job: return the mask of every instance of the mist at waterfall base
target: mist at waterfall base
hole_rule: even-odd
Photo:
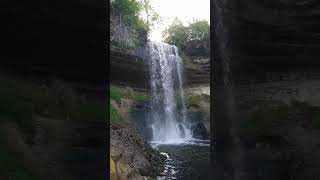
[[[146,49],[146,60],[149,65],[150,89],[151,99],[139,105],[141,107],[135,109],[133,113],[134,119],[140,124],[138,125],[144,136],[151,146],[166,156],[165,169],[162,175],[157,179],[166,180],[176,179],[179,180],[205,180],[209,178],[208,174],[210,165],[210,140],[200,140],[195,138],[192,130],[194,121],[199,121],[200,116],[190,116],[187,110],[184,97],[185,95],[183,87],[183,77],[184,72],[182,59],[179,56],[178,50],[176,46],[171,45],[161,42],[148,42]]]

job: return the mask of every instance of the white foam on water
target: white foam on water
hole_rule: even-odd
[[[176,138],[178,139],[173,139],[165,141],[149,141],[151,142],[149,143],[155,147],[161,145],[184,145],[182,144],[189,145],[201,145],[203,144],[210,145],[210,140],[205,140],[193,138]]]
[[[158,175],[157,180],[164,180],[166,179],[168,174],[170,175],[170,179],[175,179],[177,178],[173,175],[175,175],[180,171],[176,170],[176,168],[174,166],[170,165],[169,161],[170,163],[173,159],[170,158],[168,154],[164,152],[160,152],[160,154],[164,155],[166,158],[166,162],[164,168],[163,175],[165,176],[159,176]]]

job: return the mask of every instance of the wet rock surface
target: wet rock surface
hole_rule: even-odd
[[[150,117],[150,102],[146,101],[142,102],[140,102],[134,106],[134,107],[131,111],[131,118],[132,120],[138,128],[140,132],[144,137],[145,140],[152,140],[152,128],[150,127],[150,123],[148,122]],[[187,117],[189,120],[191,124],[191,128],[193,132],[193,136],[194,138],[203,139],[209,139],[210,130],[210,119],[200,110],[193,110],[192,112],[188,111],[187,113]],[[187,104],[187,109],[191,109],[190,108]]]
[[[111,126],[111,132],[110,130],[111,137],[110,141],[111,153],[111,158],[115,161],[117,172],[119,177],[123,179],[153,179],[162,172],[163,168],[164,158],[159,152],[155,150],[145,141],[140,133],[132,127],[127,127],[125,128],[118,126],[119,127]]]
[[[200,88],[193,88],[187,89],[187,107],[188,115],[191,121],[197,123],[201,123],[195,127],[199,130],[198,128],[202,129],[202,125],[205,129],[201,131],[206,130],[206,134],[210,135],[210,128],[211,124],[210,117],[210,87],[204,87]],[[199,136],[203,136],[205,134],[203,134]]]
[[[205,140],[209,138],[207,131],[205,127],[202,123],[195,123],[195,124],[191,126],[193,135],[194,138],[199,139]]]

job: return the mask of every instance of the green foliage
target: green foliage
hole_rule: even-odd
[[[148,33],[148,28],[146,23],[141,19],[137,19],[134,24],[133,23],[131,30],[133,38],[134,36],[133,41],[135,45],[133,46],[135,47],[141,47],[146,42]]]
[[[0,137],[0,178],[16,180],[34,180],[36,179],[32,174],[27,168],[25,164],[24,165],[20,158],[19,160],[19,155],[11,150],[3,141]]]
[[[185,103],[190,104],[195,104],[199,103],[200,100],[201,102],[202,97],[203,99],[202,95],[192,95],[194,96],[190,96],[187,98],[187,102]]]
[[[139,1],[133,0],[113,0],[111,4],[116,10],[120,11],[123,16],[125,20],[128,25],[133,25],[138,18],[139,20],[139,14],[142,9],[142,5]]]
[[[121,99],[124,95],[122,94],[124,94],[122,89],[114,87],[111,87],[110,90],[110,99],[112,99],[119,103],[120,103]]]
[[[121,98],[125,98],[130,99],[137,101],[143,101],[149,99],[149,96],[146,95],[142,93],[133,91],[132,89],[128,88],[123,88],[112,86],[110,88],[110,98],[114,100],[118,103],[122,102],[121,101]]]
[[[110,120],[113,121],[114,121],[122,125],[126,126],[126,125],[122,117],[118,114],[117,110],[113,107],[111,103],[110,104]]]
[[[203,20],[199,20],[190,24],[188,28],[188,41],[192,41],[196,40],[201,41],[209,39],[210,27],[207,21]]]
[[[111,86],[110,89],[110,99],[116,101],[116,103],[120,104],[121,103],[121,99],[130,99],[136,101],[144,101],[150,98],[149,97],[143,93],[134,91],[133,89],[129,88],[124,88],[113,86]],[[118,123],[122,125],[126,126],[126,124],[122,117],[118,114],[117,110],[112,105],[110,101],[110,120]]]
[[[134,100],[137,101],[144,101],[150,98],[150,97],[147,96],[143,94],[139,94],[139,93],[135,95],[134,96]]]
[[[177,18],[175,18],[171,25],[163,32],[162,31],[162,35],[167,43],[176,45],[178,47],[182,49],[184,49],[193,42],[198,41],[209,41],[210,27],[207,21],[205,20],[198,20],[191,23],[189,23],[188,27],[183,25],[182,21]]]
[[[147,23],[149,30],[150,28],[150,27],[154,25],[154,23],[159,21],[160,20],[160,16],[159,15],[154,9],[151,5],[150,0],[143,0],[143,7],[146,13],[147,17]]]
[[[187,33],[188,29],[187,27],[183,25],[182,21],[181,21],[177,18],[176,17],[168,29],[165,30],[162,34],[163,37],[165,37],[165,42],[176,45],[177,47],[181,48],[185,45],[188,40],[188,35]]]
[[[151,5],[149,0],[115,0],[111,2],[112,11],[113,9],[112,14],[116,17],[120,17],[118,24],[122,24],[113,30],[115,31],[113,36],[118,38],[111,38],[113,43],[123,46],[127,48],[133,48],[141,46],[147,41],[148,32],[150,31],[150,27],[159,19],[159,15],[156,13]],[[147,20],[143,20],[140,15],[144,10],[147,15]]]

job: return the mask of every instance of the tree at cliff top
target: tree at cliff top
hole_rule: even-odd
[[[111,3],[111,17],[110,15],[111,21],[111,26],[110,31],[111,29],[110,39],[112,43],[120,47],[132,49],[143,45],[147,40],[148,34],[150,30],[150,26],[152,26],[155,21],[159,19],[159,17],[150,4],[150,0],[112,0]],[[141,16],[142,11],[147,14],[147,18],[145,21]]]
[[[204,43],[209,44],[210,36],[210,26],[206,20],[197,20],[193,22],[188,24],[187,26],[183,25],[182,21],[177,18],[175,18],[171,25],[164,31],[163,30],[162,35],[166,42],[170,44],[176,45],[180,49],[183,51],[190,48],[197,48],[198,44],[202,44]]]

